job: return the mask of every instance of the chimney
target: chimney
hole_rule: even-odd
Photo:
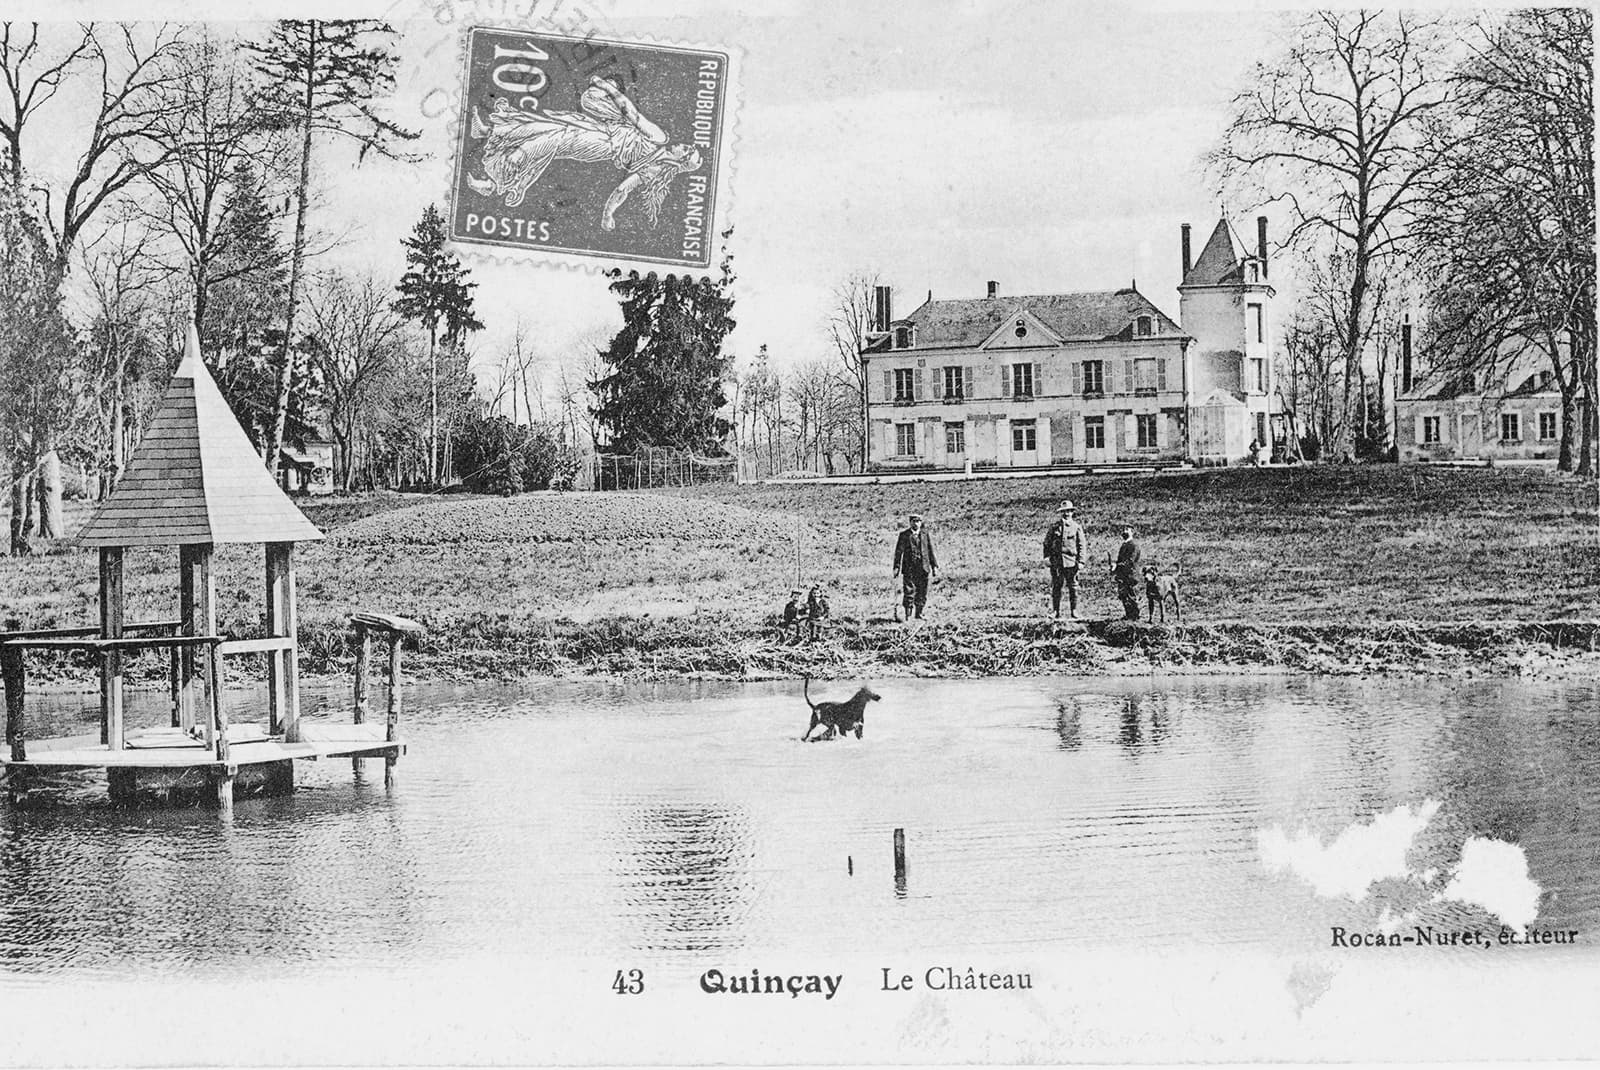
[[[1268,276],[1267,237],[1267,229],[1268,221],[1266,216],[1262,215],[1257,217],[1258,257],[1261,264],[1261,276],[1264,281]]]
[[[1412,326],[1409,312],[1406,313],[1401,326],[1401,393],[1408,393],[1412,390],[1413,382],[1413,351]]]
[[[1182,263],[1182,275],[1179,281],[1184,281],[1191,270],[1192,265],[1191,252],[1191,225],[1186,223],[1181,225]]]
[[[998,281],[990,280],[987,284],[987,298],[994,298],[997,296],[998,288]]]
[[[873,330],[880,332],[888,332],[892,320],[892,292],[890,287],[886,285],[875,285],[874,293]]]

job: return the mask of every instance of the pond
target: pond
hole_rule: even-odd
[[[1600,959],[1600,695],[1593,681],[1221,678],[877,680],[863,738],[802,744],[809,716],[796,683],[559,683],[414,687],[401,725],[411,747],[388,790],[376,761],[358,781],[346,759],[300,764],[292,797],[240,800],[231,819],[204,808],[114,808],[88,774],[64,777],[25,805],[0,808],[0,1063],[679,1063],[1570,1058],[1600,1051],[1600,1028],[1588,1012]],[[29,713],[40,734],[95,723],[91,697],[57,694]],[[727,994],[733,980],[816,976],[815,995]],[[951,977],[1010,977],[1018,990],[952,995]],[[346,717],[345,691],[307,689],[306,709]],[[160,699],[141,695],[134,717],[159,724]],[[895,879],[894,830],[904,829],[906,873]],[[1418,932],[1485,944],[1423,947]],[[852,683],[815,684],[813,696],[847,696]],[[1527,933],[1576,938],[1529,946]]]
[[[1600,737],[1593,684],[1254,678],[881,681],[862,738],[802,745],[808,715],[797,685],[557,683],[414,688],[402,725],[411,748],[387,791],[377,761],[359,783],[346,760],[299,764],[293,797],[241,801],[230,823],[208,809],[113,809],[88,774],[56,785],[56,802],[0,808],[0,961],[10,973],[81,971],[110,976],[335,970],[348,962],[414,964],[490,955],[691,963],[734,952],[901,952],[956,944],[1000,952],[1057,948],[1291,947],[1326,944],[1332,925],[1373,932],[1383,919],[1492,926],[1504,921],[1600,933]],[[1531,919],[1436,895],[1471,839],[1517,845],[1535,889]],[[1373,872],[1375,894],[1333,894],[1317,873],[1339,833],[1398,815],[1404,874]],[[58,696],[36,715],[39,733],[96,716],[86,696]],[[343,691],[307,691],[307,709],[345,716]],[[908,873],[896,883],[891,836],[904,828]],[[817,683],[812,696],[843,697],[851,685]],[[154,697],[135,706],[152,724],[163,715]]]

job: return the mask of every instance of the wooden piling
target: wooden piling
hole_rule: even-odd
[[[903,828],[895,828],[893,834],[895,883],[902,888],[906,881],[907,869],[905,843],[905,832]]]
[[[216,634],[215,586],[212,565],[212,546],[208,544],[185,544],[180,546],[180,633],[188,636]],[[180,699],[180,727],[187,729],[198,723],[210,723],[203,703],[206,684],[205,660],[194,647],[185,647],[181,662]]]
[[[207,647],[206,658],[211,686],[210,693],[210,721],[214,736],[215,757],[218,762],[226,765],[230,763],[230,745],[228,739],[228,718],[223,697],[223,661],[218,646],[214,642]],[[231,790],[231,776],[229,780]]]
[[[105,650],[100,653],[101,687],[101,743],[114,750],[123,750],[124,718],[123,656],[119,650]],[[99,554],[100,633],[102,638],[120,638],[123,634],[124,612],[124,588],[123,547],[100,547]]]
[[[365,724],[369,710],[370,668],[372,649],[371,629],[365,624],[359,621],[354,623],[357,651],[354,671],[353,724]],[[364,760],[356,756],[352,761],[353,772],[358,776],[364,771]]]
[[[6,736],[12,762],[23,762],[27,761],[25,738],[25,669],[22,651],[0,642],[0,675],[3,679],[6,698],[7,721]]]
[[[404,635],[399,632],[392,632],[390,638],[387,709],[386,717],[385,742],[392,743],[397,742],[397,730],[403,686],[401,653]],[[385,757],[385,786],[391,786],[394,780],[395,755],[392,751]]]

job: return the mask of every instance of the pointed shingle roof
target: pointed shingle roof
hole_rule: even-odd
[[[77,543],[86,547],[285,542],[321,539],[322,534],[277,486],[201,360],[197,332],[191,324],[184,355],[153,418],[112,494],[78,533]]]
[[[1232,227],[1225,217],[1220,219],[1200,255],[1182,281],[1181,286],[1210,286],[1240,281],[1244,244],[1237,239]]]

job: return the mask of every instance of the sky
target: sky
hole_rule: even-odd
[[[904,316],[927,296],[980,297],[993,279],[1003,295],[1119,288],[1132,282],[1169,314],[1176,316],[1180,223],[1194,224],[1196,254],[1222,210],[1198,159],[1219,138],[1230,99],[1254,63],[1281,48],[1279,15],[1269,10],[965,0],[869,6],[830,0],[742,5],[714,0],[534,0],[536,20],[560,29],[580,12],[601,36],[706,45],[734,55],[733,91],[719,213],[733,227],[738,325],[726,347],[744,360],[765,343],[778,366],[834,357],[826,327],[836,287],[853,272],[875,272],[895,288],[895,311]],[[339,15],[382,13],[400,30],[398,85],[387,111],[401,125],[421,131],[418,164],[356,158],[348,149],[318,146],[314,224],[345,239],[322,263],[397,279],[404,266],[400,244],[429,201],[448,207],[465,26],[503,23],[530,0],[361,0],[365,8],[331,0]],[[551,362],[608,336],[620,323],[618,307],[598,272],[613,262],[564,256],[543,264],[505,263],[484,247],[462,246],[486,329],[476,341],[479,364],[493,363],[520,319],[539,353]],[[78,1],[51,9],[57,15],[154,13],[161,3],[190,19],[209,10],[204,3]],[[249,9],[251,15],[332,14],[327,6],[294,1]],[[1228,205],[1242,233],[1253,234],[1254,205]]]

